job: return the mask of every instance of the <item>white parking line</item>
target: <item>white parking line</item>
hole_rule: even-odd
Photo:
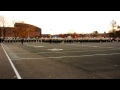
[[[92,56],[96,56],[100,55],[98,56],[109,55],[115,55],[120,54],[120,53],[111,53],[109,54],[98,54],[86,55],[74,56],[65,56],[53,57],[48,57],[51,58],[65,58],[78,57],[87,57]]]
[[[60,49],[54,48],[52,49],[46,49],[48,50],[55,51],[59,51],[64,49]]]
[[[96,46],[84,45],[77,45],[76,43],[76,46],[83,46],[92,47],[103,48],[115,48],[113,47],[106,47]]]
[[[34,54],[39,53],[37,54],[47,53],[64,53],[71,52],[69,53],[76,52],[88,52],[92,51],[90,52],[95,51],[109,51],[116,50],[120,50],[120,48],[115,48],[117,49],[112,49],[100,50],[90,50],[78,51],[68,51],[70,50],[66,51],[68,50],[62,51],[59,50],[55,52],[49,52],[45,51],[47,52],[43,51],[45,52],[41,51],[43,52],[30,53],[23,53],[25,52],[17,53],[18,52],[14,53],[9,52],[11,53],[9,53],[10,55],[15,54]],[[15,57],[18,58],[20,57]],[[46,49],[45,48],[45,50],[46,50]],[[48,48],[48,50],[49,50],[49,49]],[[50,48],[50,50],[51,50],[51,49]],[[54,51],[54,50],[53,49],[53,51]],[[59,51],[60,51],[61,52],[59,52]]]
[[[1,45],[10,63],[18,79],[22,79],[14,65],[11,60],[4,48],[2,44]]]
[[[40,59],[44,59],[53,58],[57,59],[62,58],[73,58],[77,57],[75,58],[84,57],[97,56],[112,55],[119,55],[120,53],[111,53],[107,54],[96,54],[86,55],[74,56],[61,56],[53,57],[49,57],[37,58],[22,58],[16,59],[18,58],[14,59],[10,59],[13,60],[19,60],[26,59],[24,60],[28,59],[31,60]]]
[[[43,46],[33,46],[36,47],[45,47]]]

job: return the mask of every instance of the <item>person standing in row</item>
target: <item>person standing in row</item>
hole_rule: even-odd
[[[23,45],[24,40],[22,37],[21,42]]]

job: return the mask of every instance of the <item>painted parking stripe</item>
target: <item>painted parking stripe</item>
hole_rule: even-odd
[[[33,46],[36,47],[45,47],[43,46]]]
[[[29,60],[42,59],[46,59],[51,58],[52,60],[52,58],[56,59],[63,58],[74,58],[85,57],[98,56],[102,56],[107,55],[105,56],[110,55],[119,55],[120,53],[112,53],[108,54],[96,54],[86,55],[74,56],[62,56],[54,57],[50,57],[38,58],[15,58],[10,60],[22,60],[22,59],[24,60],[28,59]]]
[[[71,54],[72,52],[89,52],[89,51],[112,51],[112,50],[120,50],[120,48],[117,48],[117,49],[107,49],[107,50],[84,50],[84,51],[67,51],[67,50],[66,51],[61,51],[60,52],[58,51],[58,52],[35,52],[39,54],[39,53],[66,53],[66,52],[70,52]],[[11,55],[11,54],[31,54],[31,53],[25,53],[23,52],[23,53],[9,53]],[[32,53],[33,54],[33,53]],[[35,54],[35,53],[34,54]]]
[[[48,50],[55,51],[59,51],[64,49],[60,49],[54,48],[52,49],[46,49]]]
[[[18,79],[22,79],[20,75],[15,67],[7,53],[4,48],[2,44],[1,45],[10,63]]]

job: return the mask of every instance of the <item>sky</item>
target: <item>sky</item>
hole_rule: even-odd
[[[9,26],[13,26],[13,22],[12,24],[13,21],[19,22],[17,21],[24,21],[24,23],[31,24],[36,26],[42,29],[42,34],[57,34],[72,33],[74,32],[79,33],[83,33],[81,34],[88,33],[92,33],[94,31],[98,31],[98,33],[102,33],[107,32],[110,30],[110,22],[113,20],[115,20],[119,26],[120,24],[120,11],[0,11],[0,16],[4,16],[6,19],[9,25]]]

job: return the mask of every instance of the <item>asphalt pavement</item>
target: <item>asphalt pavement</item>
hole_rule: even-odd
[[[17,79],[16,75],[7,57],[1,45],[0,46],[0,79]]]
[[[11,66],[8,59],[5,54],[1,46],[0,47],[0,59],[1,63],[0,68],[1,71],[0,78],[14,78],[19,76],[23,79],[120,79],[120,43],[116,42],[108,43],[107,42],[101,43],[59,43],[38,43],[32,42],[30,43],[24,43],[23,45],[20,43],[2,43],[3,47],[17,71],[19,75],[15,75],[14,71]]]

